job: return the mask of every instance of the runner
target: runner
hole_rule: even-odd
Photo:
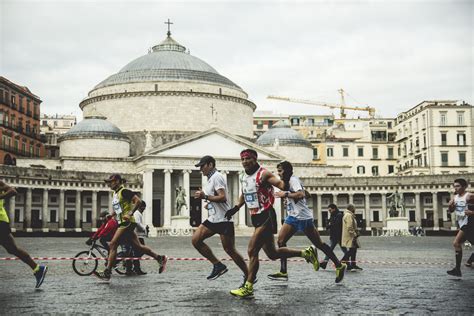
[[[448,212],[453,213],[451,216],[455,215],[458,222],[459,228],[458,232],[454,240],[453,245],[455,252],[455,258],[456,266],[451,270],[447,271],[448,275],[458,277],[462,276],[461,270],[462,252],[462,245],[467,238],[472,238],[474,221],[470,218],[474,215],[474,211],[469,210],[468,206],[473,198],[473,194],[466,192],[468,185],[467,181],[463,178],[459,178],[454,181],[453,185],[455,192],[454,198],[450,200],[448,207]]]
[[[222,175],[216,170],[216,162],[214,158],[210,156],[203,156],[195,166],[200,168],[200,170],[208,179],[205,188],[195,192],[194,197],[198,199],[203,199],[207,202],[206,207],[209,214],[209,218],[200,225],[193,235],[192,240],[193,246],[206,258],[214,265],[212,271],[207,278],[209,280],[214,280],[228,271],[227,267],[215,257],[212,251],[204,241],[206,239],[216,234],[219,234],[225,252],[229,255],[244,274],[245,280],[248,275],[248,268],[242,256],[235,248],[235,237],[234,226],[232,220],[225,217],[226,212],[230,207],[226,181]]]
[[[133,215],[141,203],[142,202],[138,196],[132,191],[124,188],[125,180],[118,174],[112,174],[108,179],[104,180],[114,192],[112,204],[113,208],[113,214],[117,216],[119,226],[112,240],[109,245],[110,249],[107,264],[107,268],[103,271],[93,273],[102,280],[109,281],[111,276],[111,271],[116,259],[119,243],[130,243],[133,248],[154,258],[159,263],[159,273],[162,273],[165,269],[167,261],[167,257],[163,255],[159,255],[155,253],[147,246],[141,245],[134,230],[136,226],[135,219]]]
[[[315,248],[311,246],[303,250],[290,249],[285,247],[276,249],[273,233],[276,232],[276,216],[273,208],[274,198],[274,191],[273,186],[283,189],[285,184],[269,171],[259,165],[257,161],[257,152],[251,149],[245,149],[240,153],[241,161],[245,171],[240,180],[242,185],[242,192],[240,196],[238,204],[231,209],[227,211],[226,216],[229,220],[242,206],[245,203],[250,213],[252,223],[255,229],[248,246],[249,264],[249,273],[246,281],[239,289],[233,290],[229,293],[242,298],[253,298],[253,286],[259,267],[259,253],[262,248],[270,259],[274,260],[282,258],[297,257],[303,257],[308,262],[312,263],[315,270],[319,267],[319,264]]]
[[[346,265],[341,263],[337,258],[332,250],[327,244],[322,242],[319,234],[314,225],[314,220],[313,215],[306,202],[305,191],[299,178],[293,175],[293,167],[291,163],[287,161],[283,161],[277,165],[278,175],[284,182],[284,191],[275,192],[275,196],[285,199],[287,217],[279,233],[277,242],[279,247],[285,247],[290,238],[298,231],[302,231],[315,246],[326,254],[326,258],[330,258],[334,263],[336,267],[336,277],[335,282],[338,283],[342,281],[346,267]],[[287,258],[281,258],[281,267],[278,273],[267,275],[270,280],[281,280],[288,281],[287,264]],[[314,269],[318,270],[319,266]]]
[[[36,284],[35,288],[38,289],[43,282],[48,269],[48,266],[39,265],[35,263],[29,254],[24,250],[16,245],[13,235],[11,234],[11,230],[9,224],[9,219],[6,211],[4,207],[4,200],[13,196],[17,195],[17,191],[12,187],[0,180],[0,243],[5,249],[8,253],[13,255],[17,257],[25,263],[31,268],[36,279]]]

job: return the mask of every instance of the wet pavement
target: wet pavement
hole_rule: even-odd
[[[463,277],[460,281],[448,278],[446,270],[451,269],[454,258],[451,237],[361,237],[362,248],[357,254],[364,271],[347,273],[341,285],[334,284],[335,273],[331,266],[325,271],[314,272],[311,265],[301,262],[289,262],[289,282],[268,280],[265,275],[278,271],[279,262],[264,262],[260,263],[259,280],[255,287],[255,299],[247,300],[238,299],[229,294],[230,290],[238,287],[242,280],[242,272],[230,261],[225,261],[230,271],[213,282],[205,279],[211,270],[210,262],[203,261],[169,261],[167,269],[163,274],[158,274],[158,265],[152,261],[144,261],[142,265],[148,276],[120,276],[114,273],[109,284],[100,282],[94,277],[80,277],[73,272],[70,261],[48,261],[49,271],[40,290],[34,290],[34,279],[28,267],[19,261],[0,261],[0,315],[11,314],[101,314],[105,313],[124,314],[283,314],[293,315],[350,313],[361,314],[471,314],[474,310],[474,269],[462,267]],[[81,250],[86,250],[85,238],[16,238],[17,243],[35,257],[71,257]],[[200,256],[192,246],[189,237],[159,237],[145,240],[158,253],[177,258],[196,258]],[[217,237],[212,237],[208,243],[218,257],[227,258]],[[246,257],[248,237],[236,237],[237,249]],[[289,247],[307,247],[308,242],[305,237],[296,236],[289,243]],[[470,254],[471,250],[464,250],[463,265]],[[1,247],[0,257],[10,257]],[[342,256],[340,250],[336,248],[336,255]],[[261,258],[266,258],[262,252]]]

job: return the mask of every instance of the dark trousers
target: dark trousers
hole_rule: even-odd
[[[336,241],[332,239],[330,239],[329,242],[329,248],[330,246],[331,250],[334,250],[338,243],[341,249],[344,254],[345,255],[348,251],[346,247],[342,247],[340,243],[340,241]],[[326,262],[328,262],[329,258],[326,254],[323,261]]]
[[[133,263],[133,269],[136,271],[140,270],[140,260],[134,260]],[[138,258],[143,256],[143,253],[141,251],[134,249],[133,250],[133,256]],[[140,236],[139,240],[142,245],[145,245],[144,238],[141,238]]]
[[[348,267],[355,266],[356,264],[356,258],[357,248],[349,248],[349,249],[345,254],[341,260],[346,262],[349,261]]]

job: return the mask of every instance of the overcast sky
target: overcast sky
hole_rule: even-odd
[[[191,50],[191,54],[207,62],[221,74],[242,87],[256,104],[258,110],[272,110],[278,113],[333,113],[325,108],[266,100],[266,95],[273,94],[331,102],[339,102],[338,88],[347,90],[346,104],[369,105],[377,108],[377,114],[383,117],[393,117],[425,100],[442,99],[464,100],[472,104],[474,87],[473,82],[473,1],[223,1],[217,2],[188,1],[184,2],[136,1],[9,1],[1,0],[1,22],[0,74],[19,85],[25,85],[43,100],[41,111],[48,114],[81,114],[78,104],[97,83],[117,72],[129,62],[147,53],[148,48],[162,41],[166,36],[166,19],[171,18],[173,38]]]

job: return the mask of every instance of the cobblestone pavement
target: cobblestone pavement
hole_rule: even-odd
[[[243,276],[233,262],[226,262],[230,272],[213,281],[207,281],[206,277],[212,268],[207,261],[170,261],[166,272],[158,275],[156,262],[144,261],[142,265],[149,275],[125,277],[114,274],[109,284],[99,283],[95,277],[80,277],[73,272],[70,261],[48,261],[49,271],[40,290],[34,290],[34,279],[28,267],[18,261],[0,261],[0,314],[97,314],[107,312],[122,314],[240,314],[317,314],[321,313],[392,314],[471,314],[474,310],[474,270],[464,267],[462,280],[450,280],[446,274],[454,259],[451,237],[361,237],[362,248],[357,254],[364,271],[348,273],[340,286],[334,283],[335,274],[333,270],[314,272],[309,264],[302,262],[289,262],[289,282],[271,281],[265,277],[279,268],[279,262],[264,262],[260,264],[259,281],[255,286],[255,299],[243,300],[231,296],[228,292],[240,284]],[[86,247],[84,238],[17,238],[17,243],[36,257],[71,257]],[[146,240],[152,248],[171,257],[201,257],[192,247],[189,237],[161,237]],[[218,238],[212,237],[208,243],[219,257],[226,257]],[[308,245],[306,238],[298,236],[290,240],[289,247],[304,247]],[[247,237],[237,237],[237,248],[246,257]],[[410,262],[422,264],[367,263],[372,262]],[[464,250],[464,262],[472,250]],[[0,257],[9,257],[2,247]],[[336,253],[341,256],[341,252],[337,248]]]

